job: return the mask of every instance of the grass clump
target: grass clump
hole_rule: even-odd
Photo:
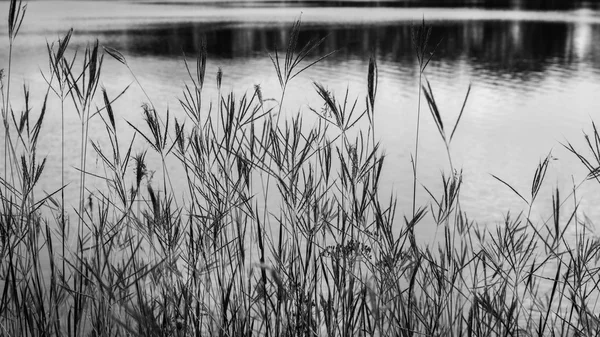
[[[81,56],[67,52],[72,30],[55,45],[48,45],[49,67],[46,95],[37,119],[30,113],[28,88],[24,88],[24,111],[14,112],[10,90],[10,60],[2,86],[2,111],[4,138],[4,173],[0,181],[0,334],[7,336],[353,336],[598,336],[600,321],[597,311],[599,241],[591,234],[590,221],[578,215],[575,188],[564,201],[556,189],[549,219],[536,224],[529,214],[543,183],[551,156],[541,161],[534,175],[529,199],[498,177],[527,203],[529,212],[507,217],[495,228],[477,226],[460,207],[461,172],[452,165],[450,145],[467,102],[470,90],[449,136],[430,83],[420,86],[447,151],[451,172],[441,176],[441,195],[424,188],[431,201],[402,216],[396,209],[396,198],[379,192],[385,157],[375,134],[378,63],[372,57],[367,70],[367,87],[364,97],[334,96],[323,83],[313,83],[323,109],[312,109],[318,122],[308,127],[301,114],[281,119],[286,91],[292,80],[321,58],[309,62],[309,55],[323,40],[298,46],[299,20],[294,26],[284,57],[271,56],[280,85],[279,101],[265,100],[261,87],[241,96],[221,92],[222,70],[218,71],[216,108],[202,100],[206,84],[206,48],[202,48],[194,70],[186,63],[190,79],[179,102],[188,117],[184,123],[156,109],[149,96],[141,111],[145,125],[128,124],[135,136],[127,145],[122,142],[113,103],[122,93],[112,98],[100,85],[104,52],[132,71],[123,54],[93,43]],[[80,119],[79,203],[72,212],[65,211],[64,147],[60,190],[41,194],[36,187],[44,176],[47,161],[36,154],[50,94],[59,99],[61,117],[74,110]],[[586,137],[591,156],[566,145],[589,170],[589,180],[598,180],[600,136],[594,124],[593,135]],[[427,65],[429,31],[424,23],[414,33],[421,79]],[[433,220],[442,234],[440,242],[422,245],[415,238],[415,225]],[[20,1],[11,0],[9,18],[10,53],[26,8]],[[166,164],[176,162],[188,189],[183,200],[174,191],[174,175]],[[89,125],[92,118],[103,120],[105,140],[90,139]],[[104,173],[88,172],[86,164],[92,154],[102,163]],[[418,134],[415,143],[413,200],[417,198]],[[105,188],[90,191],[89,179],[103,181]],[[574,210],[564,217],[565,200],[574,200]],[[138,142],[148,150],[135,151]]]

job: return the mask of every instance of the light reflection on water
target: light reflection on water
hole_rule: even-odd
[[[470,100],[452,147],[455,165],[464,169],[462,206],[473,219],[484,222],[501,220],[508,209],[521,210],[524,206],[510,190],[492,178],[490,174],[500,176],[524,194],[529,190],[536,164],[551,150],[558,160],[552,162],[548,178],[548,187],[540,193],[539,206],[533,210],[542,217],[549,215],[552,185],[566,190],[584,177],[580,164],[559,144],[568,141],[582,145],[581,129],[590,130],[590,120],[597,118],[600,104],[594,97],[600,89],[600,47],[595,43],[600,37],[600,21],[595,11],[540,12],[512,11],[492,11],[481,9],[332,9],[304,8],[301,44],[311,38],[326,36],[326,40],[315,53],[315,57],[337,50],[333,56],[312,68],[292,84],[285,107],[291,113],[321,105],[312,89],[312,80],[320,82],[341,96],[347,86],[354,96],[363,97],[366,91],[366,73],[369,55],[376,55],[380,69],[376,127],[387,156],[384,191],[398,193],[401,212],[407,212],[410,206],[412,179],[410,157],[414,150],[418,81],[417,67],[411,42],[411,25],[423,16],[433,25],[432,44],[441,41],[426,72],[448,125],[453,125],[469,83],[473,85]],[[187,74],[183,63],[182,52],[191,58],[198,53],[202,39],[206,40],[209,56],[207,97],[215,101],[216,91],[213,78],[219,66],[224,70],[224,87],[240,93],[251,92],[254,84],[260,84],[267,96],[278,97],[279,91],[276,77],[267,53],[285,45],[291,23],[300,13],[299,8],[241,9],[119,3],[71,3],[83,13],[79,17],[66,10],[63,15],[52,2],[30,3],[30,13],[15,48],[15,84],[24,78],[39,101],[43,82],[38,69],[46,70],[45,39],[53,40],[73,25],[77,28],[71,44],[80,49],[96,38],[104,45],[120,50],[159,109],[183,117],[178,101]],[[439,193],[441,171],[448,171],[444,149],[428,112],[424,106],[419,175],[420,183]],[[102,83],[113,97],[134,80],[120,64],[107,58]],[[140,121],[141,103],[147,99],[135,84],[115,107],[117,114],[135,124]],[[51,159],[59,154],[60,136],[49,132],[38,153],[48,153]],[[58,184],[51,178],[61,171],[57,161],[49,160],[43,187],[48,191]],[[599,198],[594,195],[595,185],[586,185],[578,193],[583,205],[593,205]],[[77,116],[67,116],[69,144],[77,144]],[[6,65],[6,36],[2,35],[0,63]],[[57,114],[46,122],[50,131],[60,126]],[[101,137],[102,128],[100,122],[92,127],[92,135]],[[69,151],[71,162],[77,163],[78,151]],[[68,177],[75,181],[77,171],[68,169]],[[131,130],[122,119],[117,129]],[[420,189],[420,200],[427,200],[425,192]],[[596,214],[591,207],[584,208],[590,214]],[[421,233],[431,233],[430,228],[424,228]]]

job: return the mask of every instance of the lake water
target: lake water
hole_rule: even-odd
[[[508,210],[518,212],[525,206],[514,193],[491,176],[499,176],[527,196],[537,163],[551,151],[554,157],[534,215],[548,218],[551,214],[551,188],[559,187],[564,197],[587,174],[576,158],[561,147],[567,140],[583,148],[582,130],[591,131],[591,121],[600,118],[600,44],[600,11],[583,2],[543,11],[528,10],[525,2],[514,1],[492,8],[473,7],[451,8],[361,7],[360,3],[324,8],[297,2],[287,6],[255,5],[251,6],[177,2],[143,3],[95,1],[31,2],[15,47],[13,69],[13,84],[26,83],[31,89],[36,113],[45,87],[39,70],[47,74],[46,41],[54,41],[71,27],[75,29],[71,46],[80,50],[97,38],[102,45],[118,49],[125,57],[160,112],[168,108],[176,115],[183,116],[178,102],[187,76],[182,54],[196,55],[204,38],[209,52],[207,97],[216,98],[216,86],[213,80],[219,66],[224,70],[223,87],[239,94],[252,91],[258,83],[267,97],[276,97],[281,93],[268,53],[277,47],[284,49],[291,25],[301,14],[303,22],[301,40],[305,41],[312,37],[327,37],[313,57],[337,50],[335,54],[294,80],[284,108],[291,113],[322,105],[313,89],[312,81],[318,81],[340,96],[348,86],[352,96],[365,97],[368,57],[375,54],[379,67],[379,83],[376,130],[387,156],[384,180],[385,191],[398,193],[400,213],[409,214],[412,194],[411,154],[414,150],[415,127],[418,96],[418,69],[411,41],[411,26],[424,18],[434,29],[430,40],[440,45],[425,73],[433,88],[445,122],[453,125],[470,82],[473,89],[452,146],[454,165],[463,169],[462,207],[472,219],[485,224],[500,222]],[[440,172],[449,170],[443,145],[429,112],[423,108],[419,177],[421,183],[434,191],[441,190]],[[38,154],[50,157],[41,186],[48,192],[60,186],[60,133],[60,114],[54,104],[49,112]],[[141,120],[141,103],[147,100],[135,84],[119,101],[115,108],[119,119],[117,128],[129,131],[125,119],[135,123]],[[134,80],[127,70],[113,59],[106,58],[101,82],[112,98]],[[583,211],[592,218],[600,214],[595,206],[600,199],[597,186],[589,182],[576,191]],[[0,25],[0,68],[7,67],[8,40],[5,20]],[[78,117],[73,114],[66,116],[68,144],[78,144]],[[77,166],[78,148],[68,152],[68,165]],[[67,169],[67,178],[77,182],[77,170]],[[92,138],[105,137],[99,128],[92,130]],[[426,202],[426,193],[421,187],[418,200]],[[76,197],[77,186],[71,185],[66,190]],[[0,2],[0,12],[6,13],[8,2]],[[22,92],[15,89],[10,97],[20,99]],[[428,228],[419,231],[428,236]]]

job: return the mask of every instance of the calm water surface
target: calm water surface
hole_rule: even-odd
[[[562,8],[550,11],[534,11],[499,5],[494,8],[365,8],[354,6],[319,8],[297,4],[279,7],[249,6],[218,6],[209,4],[39,1],[30,3],[22,31],[15,46],[13,83],[25,83],[31,88],[36,112],[45,87],[40,72],[47,73],[45,43],[54,41],[71,27],[75,28],[71,46],[80,50],[98,38],[101,44],[121,50],[156,106],[163,112],[168,108],[176,115],[183,117],[178,101],[187,77],[182,55],[196,55],[204,38],[209,54],[207,98],[216,99],[216,86],[213,80],[219,66],[224,70],[223,87],[237,93],[252,92],[255,83],[261,85],[266,96],[279,97],[278,82],[267,53],[285,45],[291,23],[302,13],[303,27],[301,39],[328,36],[314,57],[338,50],[333,56],[315,66],[294,82],[284,107],[287,112],[310,114],[308,107],[318,108],[322,105],[313,89],[312,81],[319,82],[341,96],[347,88],[361,103],[366,92],[366,74],[369,56],[375,54],[380,68],[376,129],[387,155],[384,191],[398,193],[400,212],[408,214],[412,195],[411,154],[414,150],[415,125],[418,96],[418,70],[411,42],[411,25],[423,18],[434,27],[431,41],[441,41],[433,59],[426,71],[447,126],[454,123],[469,83],[474,87],[452,146],[454,165],[463,168],[462,206],[471,218],[485,224],[501,221],[508,210],[518,212],[524,208],[522,201],[490,175],[496,175],[511,183],[524,195],[528,195],[537,162],[552,150],[554,158],[548,173],[547,189],[542,190],[534,214],[543,217],[551,216],[551,188],[559,187],[565,197],[573,185],[580,182],[586,173],[576,159],[561,146],[567,141],[583,146],[582,130],[591,131],[591,121],[600,118],[600,45],[600,12],[592,8]],[[429,112],[423,110],[419,181],[435,193],[440,192],[440,173],[449,170],[443,146]],[[55,103],[47,118],[45,137],[38,153],[50,156],[42,187],[48,192],[60,186],[60,133],[60,116]],[[147,101],[140,89],[133,85],[115,107],[120,119],[116,128],[132,133],[124,120],[139,123],[142,102]],[[134,80],[126,68],[106,57],[102,81],[110,96],[115,96]],[[600,190],[594,184],[586,184],[576,193],[586,213],[593,218],[600,213],[593,207],[600,199]],[[69,152],[69,166],[77,166],[78,117],[73,113],[66,117],[68,128],[66,145],[76,144]],[[0,25],[0,67],[7,67],[7,46],[6,25]],[[99,124],[92,128],[92,138],[104,138]],[[67,186],[75,206],[77,186]],[[76,181],[77,171],[69,168],[67,178]],[[425,190],[419,189],[420,200],[427,201]],[[421,235],[432,235],[425,224]],[[12,97],[21,97],[22,93],[14,89]],[[0,11],[5,13],[5,2],[0,4]],[[92,157],[90,166],[99,165]]]

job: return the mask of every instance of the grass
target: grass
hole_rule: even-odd
[[[99,87],[104,55],[114,58],[133,73],[123,54],[95,43],[80,54],[67,52],[72,30],[55,44],[48,44],[49,68],[44,102],[36,120],[29,106],[29,92],[24,88],[23,111],[14,111],[15,94],[11,92],[10,61],[1,87],[5,170],[0,181],[0,335],[7,336],[428,336],[592,336],[600,334],[598,310],[600,242],[591,233],[591,222],[578,211],[577,189],[553,192],[552,212],[545,221],[533,221],[529,214],[544,181],[551,155],[542,160],[534,172],[530,194],[525,195],[497,177],[527,203],[530,211],[515,215],[507,214],[504,222],[494,227],[476,225],[460,207],[462,174],[452,163],[451,145],[471,89],[451,129],[440,114],[431,83],[419,85],[446,149],[451,172],[441,175],[441,195],[427,188],[419,191],[429,196],[428,204],[416,205],[419,138],[415,138],[413,208],[407,216],[396,211],[396,197],[383,195],[379,190],[385,158],[375,135],[378,73],[375,58],[369,60],[365,97],[336,97],[321,82],[313,85],[322,102],[315,102],[317,123],[308,127],[300,114],[281,119],[287,87],[313,63],[308,57],[322,39],[298,47],[299,20],[293,27],[284,57],[271,56],[281,90],[278,101],[264,100],[261,87],[242,97],[221,91],[222,71],[217,74],[218,97],[211,105],[202,93],[207,84],[205,47],[193,67],[185,63],[190,78],[179,101],[188,118],[183,122],[156,108],[149,97],[141,109],[144,125],[128,124],[129,131],[118,130],[113,103],[118,100]],[[63,147],[61,185],[78,184],[80,202],[72,212],[66,212],[64,189],[42,194],[35,188],[45,173],[46,159],[37,157],[36,148],[48,111],[45,103],[51,94],[59,100],[61,117],[74,110],[80,118],[79,182],[65,182]],[[590,172],[585,181],[600,179],[600,134],[594,125],[585,150],[564,144]],[[413,32],[421,79],[430,60],[429,31],[424,22]],[[414,228],[422,221],[435,221],[443,238],[427,246],[416,242]],[[20,0],[11,0],[9,16],[10,51],[26,9]],[[176,196],[167,163],[178,163],[188,188],[184,201]],[[89,137],[89,122],[101,118],[106,132],[102,141]],[[103,163],[103,176],[87,171],[86,163],[93,154]],[[105,188],[90,190],[89,179],[104,181]],[[137,135],[128,144],[122,141],[124,131]],[[136,153],[139,143],[147,150]],[[575,210],[565,215],[568,204]]]

